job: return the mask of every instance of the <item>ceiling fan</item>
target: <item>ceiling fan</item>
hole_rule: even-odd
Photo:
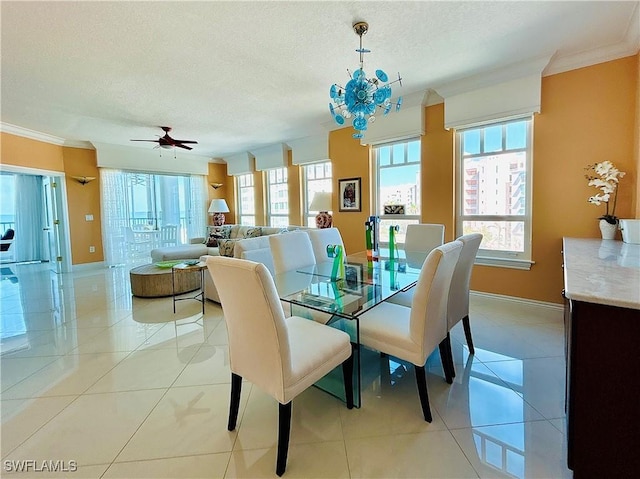
[[[165,136],[160,136],[155,140],[145,140],[133,139],[130,141],[154,142],[159,144],[155,148],[159,147],[167,149],[178,147],[188,150],[192,150],[193,149],[185,144],[197,144],[197,141],[189,140],[180,140],[174,139],[169,136],[169,132],[173,129],[171,127],[161,126],[160,128],[165,132]]]

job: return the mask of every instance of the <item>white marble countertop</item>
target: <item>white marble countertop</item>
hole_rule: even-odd
[[[563,238],[563,245],[565,294],[567,298],[574,300],[628,308],[640,310],[640,245],[623,243],[622,241],[593,239]]]

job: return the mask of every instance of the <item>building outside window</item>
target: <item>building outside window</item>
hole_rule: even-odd
[[[238,210],[239,224],[244,225],[255,226],[255,198],[254,175],[252,173],[236,176],[238,196]]]
[[[287,176],[287,168],[276,168],[267,171],[267,204],[268,208],[267,212],[268,222],[271,227],[286,227],[289,223],[288,187]]]
[[[456,132],[458,164],[457,236],[476,232],[484,235],[478,256],[478,263],[495,264],[529,269],[531,261],[531,118],[496,123],[474,128],[460,130]]]
[[[309,210],[309,205],[312,203],[315,193],[322,192],[332,192],[332,170],[331,161],[306,165],[303,168],[304,196],[304,214],[306,226],[315,227],[315,218],[319,211]]]
[[[409,224],[416,224],[420,222],[421,206],[421,144],[419,138],[411,140],[391,143],[375,146],[373,152],[376,171],[376,184],[375,195],[376,215],[380,216],[380,243],[384,246],[388,244],[389,238],[389,226],[398,225],[400,229],[396,236],[398,243],[404,243],[406,228]]]

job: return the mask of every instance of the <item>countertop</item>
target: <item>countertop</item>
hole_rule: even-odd
[[[640,245],[634,244],[628,244],[621,241],[611,240],[568,238],[564,237],[563,241],[564,275],[565,294],[568,299],[640,310]]]

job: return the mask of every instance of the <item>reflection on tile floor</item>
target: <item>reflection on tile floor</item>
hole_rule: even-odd
[[[84,271],[57,276],[41,264],[11,265],[11,274],[2,274],[0,285],[1,329],[1,394],[3,475],[13,476],[7,465],[19,466],[19,461],[34,460],[41,468],[43,461],[76,461],[78,469],[73,478],[197,477],[273,477],[277,439],[277,404],[269,396],[245,382],[237,430],[226,431],[230,377],[225,323],[219,305],[207,301],[205,317],[197,322],[199,303],[183,301],[174,315],[170,298],[147,299],[131,297],[127,268]],[[349,411],[338,400],[312,387],[295,400],[287,477],[381,477],[530,477],[549,478],[572,477],[566,463],[564,432],[564,368],[562,314],[561,309],[473,295],[471,315],[476,354],[470,357],[460,325],[451,332],[456,375],[453,385],[445,384],[438,354],[429,358],[427,378],[434,420],[429,424],[422,420],[412,366],[390,358],[377,358],[364,365],[363,408]],[[27,471],[18,477],[63,477],[58,473]]]

